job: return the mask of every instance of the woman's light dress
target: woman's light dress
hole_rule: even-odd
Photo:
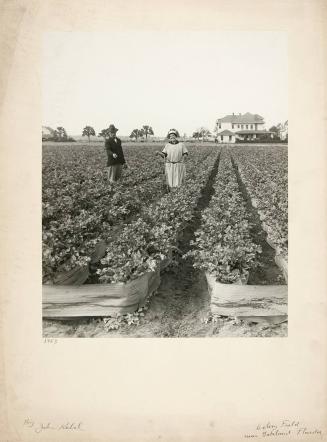
[[[162,151],[165,155],[166,160],[165,167],[165,171],[166,175],[167,183],[171,188],[181,186],[185,178],[186,170],[184,159],[184,154],[189,153],[186,147],[183,142],[179,142],[175,144],[167,143]]]

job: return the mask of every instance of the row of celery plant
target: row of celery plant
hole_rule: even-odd
[[[214,186],[214,194],[208,206],[203,212],[201,225],[195,233],[195,241],[191,242],[191,249],[185,256],[192,257],[194,267],[204,270],[215,277],[217,281],[224,283],[233,283],[241,280],[246,280],[250,270],[258,265],[258,258],[262,248],[252,241],[250,233],[251,225],[248,220],[246,206],[238,185],[237,178],[234,172],[229,151],[224,149],[221,155],[218,172]]]
[[[171,248],[177,244],[178,238],[185,226],[194,216],[194,210],[201,195],[201,191],[205,186],[211,173],[218,156],[219,151],[215,148],[205,160],[198,164],[192,173],[188,173],[186,182],[182,187],[167,195],[144,210],[140,218],[125,227],[107,249],[106,255],[101,261],[101,268],[97,271],[100,283],[126,282],[136,278],[149,271],[153,271],[161,262],[169,256]]]
[[[287,149],[278,147],[270,148],[266,147],[265,149],[255,148],[240,151],[233,148],[232,155],[237,165],[243,182],[265,226],[269,233],[269,237],[271,241],[276,247],[277,253],[281,253],[287,260],[288,250],[288,189],[287,166]]]
[[[84,198],[89,205],[77,213],[71,213],[68,209],[65,217],[57,217],[43,226],[43,273],[46,278],[53,277],[58,270],[68,271],[76,266],[82,266],[86,264],[97,242],[101,240],[106,241],[106,236],[111,233],[112,225],[122,222],[132,214],[137,214],[146,202],[157,201],[163,194],[163,176],[144,181],[133,189],[125,187],[124,182],[116,185],[115,193],[113,195],[110,187],[98,198]],[[212,148],[199,149],[193,149],[188,168],[188,176],[190,180],[197,174],[198,164],[210,155]],[[80,191],[76,190],[76,199],[81,199]],[[93,192],[97,192],[101,193],[99,187],[95,186]],[[105,184],[101,184],[101,191]],[[82,171],[80,177],[84,176]]]

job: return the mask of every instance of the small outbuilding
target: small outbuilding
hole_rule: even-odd
[[[217,133],[217,138],[219,143],[234,143],[236,142],[236,138],[235,133],[229,130],[224,130],[221,132]]]

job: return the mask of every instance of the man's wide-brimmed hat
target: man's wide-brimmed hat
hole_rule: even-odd
[[[168,136],[172,135],[170,134],[175,134],[176,138],[178,135],[178,133],[176,129],[170,129],[168,133]]]
[[[114,133],[118,131],[118,129],[112,124],[111,123],[108,129],[108,132]]]

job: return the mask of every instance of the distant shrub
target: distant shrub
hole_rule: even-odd
[[[281,143],[284,141],[282,141],[278,138],[271,139],[273,138],[256,138],[258,139],[250,140],[242,140],[236,139],[236,143],[239,144],[272,144]]]
[[[42,141],[48,141],[61,143],[59,142],[76,142],[76,140],[74,138],[70,137],[62,138],[45,136],[46,137],[42,137]]]

